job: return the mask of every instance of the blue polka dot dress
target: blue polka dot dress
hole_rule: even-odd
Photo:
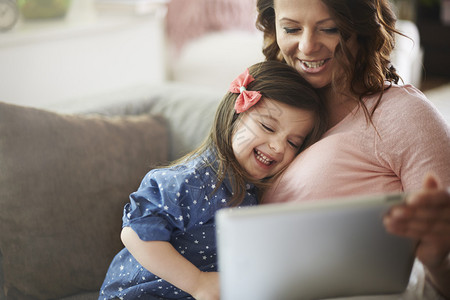
[[[204,161],[214,161],[214,155],[208,151],[202,155],[186,163],[172,167],[152,170],[144,177],[138,190],[130,195],[130,203],[125,204],[123,216],[123,227],[131,227],[143,241],[169,241],[177,251],[202,271],[217,271],[217,254],[215,232],[215,215],[216,211],[227,206],[232,194],[230,183],[226,180],[217,188],[217,177],[212,169]],[[115,256],[110,266],[100,291],[99,299],[194,299],[190,295],[156,276],[142,267],[125,248]],[[247,184],[247,193],[241,206],[257,205],[256,189],[253,185]]]

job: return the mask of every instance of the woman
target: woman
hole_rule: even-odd
[[[450,184],[450,131],[449,126],[421,92],[411,86],[397,86],[399,77],[389,59],[394,46],[395,26],[396,19],[387,0],[257,0],[258,28],[264,32],[265,42],[263,52],[268,60],[283,61],[292,66],[309,82],[323,93],[329,114],[328,130],[318,142],[299,155],[283,174],[275,186],[266,195],[264,201],[269,202],[289,201],[295,197],[307,200],[315,200],[348,195],[406,191],[412,193],[405,205],[393,208],[384,221],[388,232],[418,240],[417,257],[425,267],[427,279],[423,293],[431,292],[450,299],[450,190],[446,189]]]

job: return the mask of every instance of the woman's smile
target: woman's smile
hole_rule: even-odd
[[[331,59],[318,60],[312,61],[314,60],[303,60],[299,59],[302,69],[307,73],[309,73],[313,74],[318,73],[324,70],[327,66]]]

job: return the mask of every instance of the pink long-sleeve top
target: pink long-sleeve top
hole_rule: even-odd
[[[267,193],[264,198],[264,203],[318,200],[352,195],[369,194],[378,194],[388,192],[411,191],[420,189],[425,173],[434,172],[440,179],[444,186],[450,186],[450,128],[442,116],[433,105],[419,90],[410,85],[404,86],[394,85],[384,93],[383,97],[373,116],[373,125],[367,122],[362,109],[357,107],[339,123],[327,131],[321,139],[298,156]],[[364,101],[370,110],[377,100],[377,96],[371,96]]]

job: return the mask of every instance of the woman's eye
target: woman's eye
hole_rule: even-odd
[[[274,132],[274,130],[263,123],[261,123],[261,125],[265,130],[270,132]]]
[[[286,33],[289,34],[298,33],[296,32],[300,31],[300,28],[291,28],[285,27],[283,28]]]
[[[330,34],[337,34],[339,31],[337,27],[334,27],[330,28],[325,28],[321,30],[324,32]]]

